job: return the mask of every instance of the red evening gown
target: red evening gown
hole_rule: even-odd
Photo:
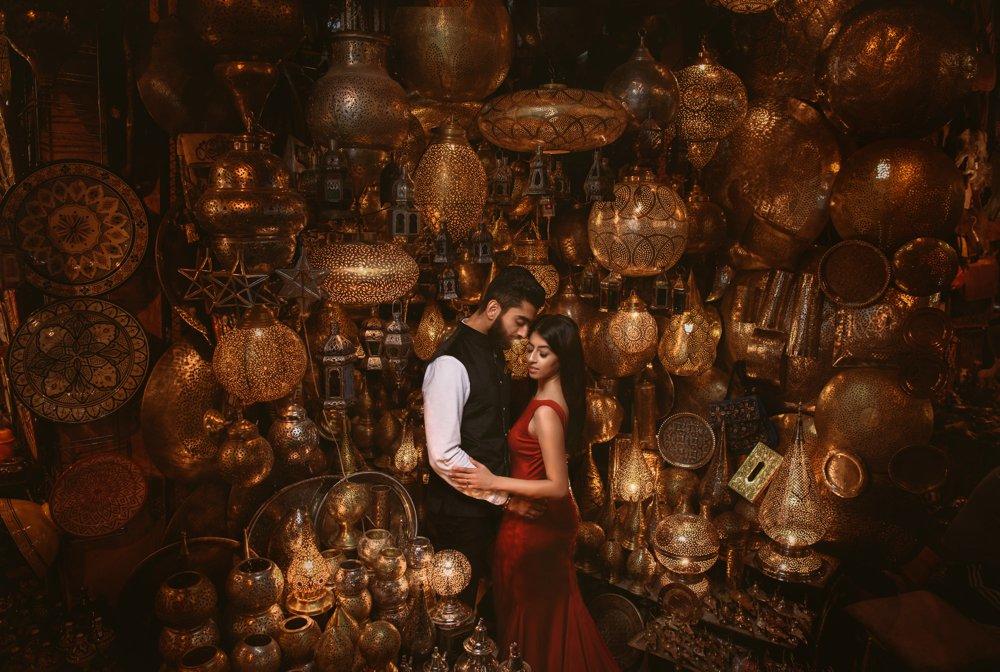
[[[493,568],[494,594],[501,651],[505,654],[512,641],[520,644],[524,660],[536,672],[618,672],[619,669],[582,600],[573,563],[574,548],[580,516],[571,492],[564,497],[547,501],[547,509],[538,519],[529,519],[510,512],[503,515],[497,538]],[[528,430],[529,423],[539,405],[552,406],[566,424],[566,412],[556,401],[533,399],[511,429],[508,439],[511,461],[511,478],[530,480],[544,479],[546,474],[540,446]]]

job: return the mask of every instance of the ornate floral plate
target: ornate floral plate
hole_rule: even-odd
[[[85,296],[105,293],[124,282],[138,267],[145,253],[148,237],[148,221],[143,205],[135,192],[122,178],[98,164],[80,161],[58,161],[41,167],[23,179],[8,192],[0,206],[0,218],[25,258],[25,273],[28,281],[47,293],[59,296]]]
[[[148,343],[143,329],[134,317],[117,305],[96,299],[78,298],[50,304],[30,315],[16,332],[8,353],[8,369],[13,388],[19,399],[38,415],[57,422],[74,423],[88,422],[108,415],[127,402],[140,387],[149,363]]]
[[[715,434],[710,424],[703,418],[693,413],[683,412],[668,417],[660,426],[657,433],[657,444],[661,455],[666,462],[672,466],[691,469],[697,469],[707,464],[715,449]]]
[[[75,462],[59,476],[53,488],[50,501],[53,519],[62,530],[77,537],[88,538],[104,536],[122,528],[136,516],[146,502],[148,490],[145,475],[137,464],[127,457],[118,453],[105,452],[89,455]]]

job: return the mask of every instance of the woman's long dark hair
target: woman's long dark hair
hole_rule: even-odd
[[[532,325],[530,333],[536,333],[544,339],[553,353],[559,358],[561,387],[569,410],[566,437],[566,446],[567,454],[573,456],[582,448],[583,434],[586,417],[586,394],[585,367],[579,329],[575,321],[561,314],[540,316]]]

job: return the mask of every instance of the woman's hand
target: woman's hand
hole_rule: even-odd
[[[470,489],[483,490],[496,490],[497,477],[484,465],[472,459],[474,467],[454,467],[450,470],[449,475],[452,480],[460,489],[466,490]]]

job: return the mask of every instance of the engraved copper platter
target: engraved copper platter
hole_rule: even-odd
[[[922,308],[913,312],[906,320],[903,327],[903,338],[905,343],[914,349],[942,353],[946,348],[951,339],[953,331],[950,319],[943,311],[936,308]]]
[[[859,240],[848,240],[835,244],[825,252],[819,261],[819,272],[820,286],[824,294],[832,301],[841,307],[862,307],[872,304],[882,296],[889,284],[891,271],[889,263],[884,254],[872,244]]]
[[[619,666],[624,670],[636,664],[642,656],[641,651],[631,648],[627,643],[641,631],[644,625],[641,614],[632,602],[623,596],[615,593],[605,593],[595,597],[589,601],[588,606],[599,632]]]
[[[142,203],[133,189],[118,176],[97,164],[79,161],[61,161],[45,165],[27,176],[10,190],[0,206],[0,218],[11,233],[24,258],[26,279],[44,292],[59,296],[85,296],[105,293],[122,283],[133,274],[144,256],[148,239],[148,222]]]
[[[77,537],[90,538],[107,535],[123,527],[134,518],[146,502],[148,489],[145,477],[140,467],[124,455],[106,452],[89,455],[77,461],[59,476],[52,490],[51,503],[52,516],[57,525],[64,531]]]
[[[893,256],[894,283],[902,292],[915,296],[929,296],[947,289],[958,273],[959,261],[956,251],[944,241],[935,238],[921,237],[908,242],[898,249]]]
[[[715,435],[709,423],[701,417],[692,413],[682,412],[673,415],[663,421],[657,433],[657,443],[659,450],[665,461],[673,466],[694,469],[704,466],[710,459],[715,447]]]
[[[141,386],[149,363],[148,343],[143,329],[134,317],[117,305],[96,299],[76,298],[50,304],[30,315],[17,331],[8,351],[8,369],[13,388],[19,399],[38,415],[57,422],[74,423],[88,422],[109,415],[127,402]]]

